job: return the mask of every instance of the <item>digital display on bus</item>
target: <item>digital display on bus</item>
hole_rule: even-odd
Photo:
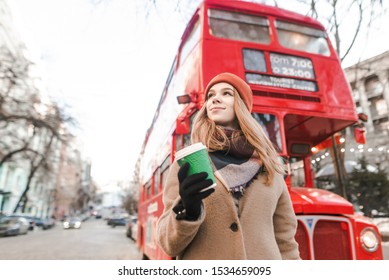
[[[288,76],[292,76],[302,78],[311,79],[315,78],[312,61],[310,59],[287,55],[283,55],[274,53],[270,53],[270,61],[272,72],[275,74],[280,74]]]
[[[308,81],[289,78],[279,77],[269,75],[246,73],[246,79],[248,83],[267,86],[278,87],[294,89],[315,92],[318,90],[317,85],[315,82]]]
[[[261,74],[257,73],[246,73],[246,79],[248,83],[268,86],[294,89],[314,92],[318,91],[317,82],[306,80],[305,79],[315,80],[315,75],[311,59],[289,55],[285,55],[277,53],[269,53],[268,59],[270,60],[271,71],[274,75],[269,75],[267,69],[266,56],[263,51],[252,49],[243,49],[243,60],[245,69],[249,71],[262,72]]]

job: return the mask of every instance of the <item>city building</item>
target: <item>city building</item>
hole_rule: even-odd
[[[19,34],[15,28],[10,9],[5,0],[0,0],[0,73],[7,73],[11,67],[16,67],[26,64],[26,48],[20,38]],[[24,161],[17,162],[9,160],[0,164],[0,212],[11,212],[22,194],[28,178],[28,163]],[[11,131],[22,139],[30,136],[32,131],[25,130],[17,125],[13,124],[6,125],[0,122],[1,127],[0,134],[0,159],[4,159],[8,152],[13,140],[11,136]],[[9,96],[12,94],[17,97],[22,97],[23,93],[17,90],[10,91],[11,86],[9,82],[10,79],[0,79],[0,96],[2,97],[9,91]],[[0,108],[0,116],[5,115],[5,111],[13,109],[11,104],[7,104],[1,101]],[[27,83],[27,87],[32,85]]]
[[[368,119],[364,124],[366,142],[364,145],[356,143],[355,145],[347,145],[346,153],[346,158],[355,159],[365,156],[369,163],[379,166],[389,172],[389,50],[381,54],[360,62],[354,65],[344,69],[352,90],[357,112],[365,114]]]
[[[48,217],[77,212],[84,212],[88,210],[89,201],[93,200],[95,189],[90,175],[91,169],[91,162],[84,159],[74,138],[70,137],[58,106],[50,100],[44,78],[39,70],[39,62],[31,59],[28,48],[20,37],[12,16],[11,10],[6,0],[0,0],[0,146],[0,212],[4,213],[21,212],[42,217]]]

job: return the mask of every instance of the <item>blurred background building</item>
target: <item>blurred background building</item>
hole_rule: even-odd
[[[351,86],[356,107],[358,113],[363,113],[367,115],[368,119],[365,123],[366,137],[366,145],[348,146],[346,158],[355,159],[364,155],[369,163],[377,165],[389,172],[389,79],[389,51],[388,51],[366,60],[360,62],[352,66],[344,69]]]
[[[0,212],[5,213],[20,212],[41,217],[54,217],[59,218],[66,215],[88,211],[96,192],[96,187],[91,177],[91,162],[82,155],[78,144],[79,140],[69,133],[66,118],[57,104],[50,100],[43,77],[39,70],[39,62],[33,61],[28,51],[28,47],[22,41],[14,25],[9,7],[5,0],[0,0]]]

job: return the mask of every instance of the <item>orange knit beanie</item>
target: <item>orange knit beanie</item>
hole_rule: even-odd
[[[253,103],[252,96],[252,91],[250,87],[243,79],[238,76],[231,73],[226,72],[220,74],[216,76],[212,79],[211,80],[206,87],[205,92],[205,94],[207,94],[210,88],[214,85],[218,83],[224,82],[228,83],[234,87],[236,89],[246,106],[250,113],[252,110]]]

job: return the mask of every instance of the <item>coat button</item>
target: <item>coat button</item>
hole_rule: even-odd
[[[230,225],[230,229],[234,232],[237,232],[238,231],[238,227],[237,223],[233,222],[235,223],[233,223]]]

